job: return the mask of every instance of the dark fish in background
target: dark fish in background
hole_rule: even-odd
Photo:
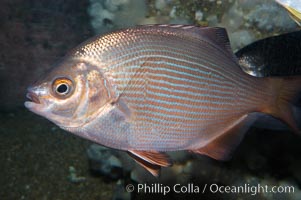
[[[154,175],[157,176],[161,167],[168,167],[173,163],[164,152],[169,151],[187,150],[221,160],[227,159],[243,137],[247,129],[261,113],[269,114],[287,123],[295,133],[299,131],[291,113],[291,103],[301,88],[301,77],[258,78],[248,75],[241,70],[234,55],[231,50],[226,30],[222,28],[201,27],[178,25],[150,25],[126,29],[93,38],[69,53],[62,62],[43,78],[29,88],[27,96],[31,101],[25,102],[25,106],[33,112],[50,120],[62,128],[79,136],[108,147],[126,151],[141,165]]]
[[[301,31],[296,31],[294,32],[288,33],[259,40],[239,50],[235,54],[242,69],[247,73],[253,76],[259,77],[278,76],[292,76],[301,75]],[[287,129],[287,126],[276,119],[268,115],[263,115],[258,118],[254,124],[254,126],[262,128],[266,128],[276,130],[283,130]],[[293,113],[299,127],[301,126],[301,103],[300,101],[297,103],[298,107],[293,105]]]
[[[288,33],[277,36],[266,38],[252,43],[241,49],[235,53],[238,58],[239,64],[244,71],[249,74],[253,76],[259,77],[276,76],[282,76],[301,75],[301,31],[295,31],[297,32]]]

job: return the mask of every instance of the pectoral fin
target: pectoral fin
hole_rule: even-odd
[[[250,125],[255,121],[256,117],[256,113],[248,115],[244,115],[227,126],[222,133],[218,134],[218,136],[211,141],[206,145],[198,149],[191,150],[192,152],[200,154],[206,155],[215,159],[220,160],[228,160],[231,156],[232,152],[234,151],[241,141]]]
[[[161,167],[168,167],[172,165],[172,162],[168,155],[164,154],[166,153],[151,151],[145,151],[129,150],[128,152],[131,157],[139,164],[145,168],[147,170],[153,175],[157,177],[159,176],[160,171]]]

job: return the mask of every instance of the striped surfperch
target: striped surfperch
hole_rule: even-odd
[[[29,101],[25,102],[25,106],[31,111],[48,119],[67,131],[102,145],[128,152],[136,161],[154,175],[158,176],[161,167],[168,167],[173,163],[165,152],[172,151],[187,150],[195,153],[207,155],[215,159],[222,160],[229,158],[232,152],[242,139],[248,128],[259,115],[268,114],[283,121],[295,132],[299,132],[291,111],[291,105],[301,88],[301,77],[268,77],[264,78],[252,77],[241,70],[230,47],[226,29],[214,27],[200,27],[184,25],[147,25],[125,29],[101,36],[97,36],[85,42],[67,54],[63,60],[48,73],[29,88],[27,95]]]

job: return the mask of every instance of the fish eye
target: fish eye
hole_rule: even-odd
[[[55,80],[54,79],[53,86],[53,91],[55,95],[62,98],[67,97],[71,94],[72,90],[73,84],[71,80],[66,78],[59,78]]]
[[[69,86],[67,84],[63,83],[59,85],[58,85],[56,89],[56,92],[60,94],[67,94],[69,89]]]

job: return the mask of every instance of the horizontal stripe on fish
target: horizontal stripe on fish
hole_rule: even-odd
[[[207,84],[204,85],[207,87],[203,87],[202,83],[198,82],[198,86],[184,85],[187,82],[185,81],[190,82],[190,80],[184,80],[183,84],[178,84],[167,81],[168,79],[161,80],[161,78],[158,80],[153,77],[148,83],[148,88],[153,88],[162,89],[162,91],[166,91],[181,92],[182,90],[183,95],[188,94],[201,97],[203,95],[204,96],[209,96],[211,95],[213,97],[220,98],[222,102],[223,100],[226,101],[231,98],[227,96],[224,95],[228,95],[233,97],[232,100],[235,101],[236,106],[237,106],[244,103],[249,103],[251,104],[256,103],[257,105],[258,98],[250,96],[249,98],[246,98],[241,101],[238,101],[237,97],[246,95],[248,91],[242,90],[239,95],[234,95],[235,90],[229,90],[229,92],[228,92],[222,88],[220,89],[222,90],[216,90],[220,87],[224,87],[221,85],[210,87],[210,91]],[[145,87],[141,84],[131,85],[131,90],[126,90],[122,93],[129,95],[129,96],[133,94],[134,96],[132,97],[136,98],[138,93],[143,94],[142,90],[141,92],[136,91],[137,89]],[[137,78],[136,82],[141,82],[146,81],[142,78]],[[147,75],[151,76],[151,73]],[[201,96],[199,93],[203,94]],[[176,89],[173,88],[178,88]]]
[[[210,120],[213,124],[217,121],[213,122],[213,119],[219,119],[217,116],[216,118],[216,113],[201,113],[198,115],[193,115],[190,113],[183,115],[183,113],[178,113],[174,111],[169,112],[171,113],[165,112],[153,112],[149,110],[141,109],[137,111],[137,112],[145,114],[146,115],[139,115],[142,116],[136,119],[142,120],[141,119],[141,117],[148,117],[146,116],[153,117],[154,119],[158,118],[156,119],[166,120],[166,122],[170,122],[169,123],[173,121],[175,122],[184,121],[188,124],[203,124],[210,125],[210,124],[207,120],[203,120],[208,118],[204,117],[206,115],[214,116],[215,114],[215,118],[210,118]],[[222,118],[222,116],[225,116],[225,118],[229,117],[229,115],[222,115],[218,117]]]
[[[208,108],[199,108],[192,111],[197,111],[200,113],[196,114],[195,114],[186,108],[186,114],[184,109],[183,108],[182,110],[180,106],[169,106],[168,104],[157,106],[156,104],[155,106],[150,103],[149,102],[148,106],[143,107],[139,107],[138,104],[134,104],[128,105],[132,108],[136,109],[135,113],[141,113],[159,116],[164,117],[167,119],[170,117],[171,118],[184,118],[190,116],[190,118],[197,118],[195,121],[200,120],[208,122],[209,121],[223,118],[224,119],[228,118],[229,116],[230,108],[229,110],[224,108],[220,109],[214,109],[214,110],[207,107]],[[238,113],[241,111],[237,111]],[[185,120],[187,119],[182,119]]]
[[[160,151],[166,151],[174,149],[179,150],[185,148],[189,143],[189,139],[188,142],[186,138],[185,141],[183,138],[182,141],[179,137],[179,139],[175,138],[157,140],[154,141],[153,139],[146,139],[145,137],[137,138],[137,136],[135,136],[130,139],[130,146],[136,146],[134,147],[138,150],[145,150],[145,145],[150,146],[154,149],[160,149]],[[173,144],[177,144],[177,146],[175,149],[175,145]],[[194,138],[196,137],[191,137],[190,140]]]
[[[196,48],[193,52],[190,46],[189,51],[190,52],[184,51],[180,50],[182,49],[176,48],[170,48],[165,46],[159,45],[155,48],[154,48],[153,44],[152,46],[144,46],[143,44],[143,46],[139,48],[135,47],[135,51],[131,51],[127,49],[121,54],[117,56],[115,56],[111,59],[111,63],[117,63],[115,64],[111,64],[109,68],[109,69],[113,70],[117,67],[121,66],[125,64],[124,61],[131,61],[139,56],[144,55],[148,55],[150,56],[158,54],[162,55],[166,55],[175,58],[179,58],[187,60],[190,60],[194,62],[199,63],[201,57],[205,65],[208,64],[213,63],[216,61],[216,57],[209,59],[211,55],[206,56],[202,56],[202,54],[200,54],[200,48]]]
[[[230,113],[231,110],[222,109],[220,110],[214,109],[216,110],[209,110],[206,108],[200,109],[200,108],[193,110],[188,110],[186,107],[186,114],[184,108],[180,106],[170,106],[167,104],[163,104],[159,106],[152,106],[152,104],[148,104],[148,106],[143,107],[138,104],[143,102],[137,102],[136,100],[136,104],[132,103],[129,107],[135,109],[134,115],[138,113],[145,113],[141,116],[145,117],[146,115],[147,114],[155,118],[160,117],[165,120],[171,122],[173,117],[179,118],[187,116],[196,117],[201,121],[207,123],[211,120],[214,124],[216,119],[226,119],[230,117],[229,113]],[[198,111],[198,116],[197,114],[193,114],[193,112],[195,112]],[[238,114],[241,111],[237,111]],[[171,118],[170,120],[169,116],[170,114]],[[187,119],[183,119],[184,122]],[[193,122],[194,124],[197,119]]]
[[[183,133],[183,134],[190,130],[191,131],[195,131],[199,133],[206,124],[201,122],[201,120],[197,121],[193,120],[171,119],[172,118],[161,117],[157,115],[153,115],[146,113],[144,114],[146,115],[140,115],[134,119],[140,124],[137,128],[150,127],[150,128],[155,127],[156,127],[160,129],[165,131],[162,131],[163,135],[166,131],[171,129],[173,133],[174,132],[179,134]],[[210,124],[214,124],[213,120],[209,121],[207,121],[209,125]],[[191,133],[192,135],[195,133]]]
[[[181,72],[175,71],[176,70],[171,70],[164,68],[158,68],[150,67],[147,71],[147,77],[148,81],[152,81],[154,79],[158,79],[162,80],[162,79],[170,83],[178,83],[179,86],[183,85],[187,85],[187,83],[192,83],[196,84],[200,87],[205,88],[222,88],[221,93],[223,93],[227,94],[227,90],[229,92],[233,91],[234,85],[228,84],[228,82],[224,81],[219,81],[211,79],[206,80],[204,77],[200,77],[196,76],[193,79],[188,76],[189,74],[181,76]],[[128,80],[136,81],[137,77],[134,77]],[[122,79],[117,79],[118,82],[127,81],[125,80],[121,78]],[[133,76],[137,73],[131,72],[132,76]]]
[[[160,70],[167,71],[172,71],[177,73],[177,71],[159,67],[155,68],[156,67],[150,67],[147,71],[147,78],[151,79],[147,81],[150,86],[153,85],[158,85],[158,82],[164,82],[168,84],[163,87],[167,90],[171,91],[171,88],[176,87],[181,87],[185,92],[192,87],[197,90],[191,91],[197,96],[201,96],[196,93],[204,92],[209,93],[208,91],[210,88],[210,94],[203,94],[207,96],[210,95],[213,97],[220,98],[225,101],[230,99],[237,102],[237,96],[240,96],[246,94],[245,88],[241,90],[240,94],[235,95],[235,92],[238,92],[237,89],[232,89],[237,87],[226,86],[226,83],[218,81],[216,85],[209,82],[213,79],[205,79],[205,81],[201,80],[200,81],[194,80],[187,78],[186,79],[175,75],[167,75],[163,74]],[[136,77],[129,80],[136,82],[142,82],[146,80],[139,78],[136,81]],[[199,84],[194,87],[194,86],[190,84],[189,87],[184,88],[187,82]],[[176,80],[178,84],[172,84],[171,78],[175,82]],[[144,87],[140,84],[132,87]],[[116,82],[120,84],[123,80],[122,79]],[[249,102],[251,97],[245,100]],[[157,83],[153,83],[157,80],[155,79],[159,79]],[[198,76],[194,76],[194,78],[199,78]],[[177,92],[176,90],[172,89],[172,91]],[[148,71],[155,71],[153,73]],[[145,68],[149,68],[146,65]],[[127,81],[123,82],[127,84]],[[258,100],[257,98],[252,100]],[[134,76],[134,74],[136,73],[132,72]],[[232,96],[232,98],[229,97]]]
[[[164,57],[166,60],[170,60],[173,62],[183,63],[187,63],[187,64],[183,64],[182,69],[188,69],[194,71],[202,71],[202,70],[199,69],[203,69],[203,72],[204,74],[212,72],[212,71],[215,72],[214,76],[218,78],[224,77],[224,73],[230,73],[227,71],[218,71],[213,68],[214,67],[219,68],[223,68],[222,67],[215,65],[213,60],[210,62],[204,62],[207,59],[199,56],[201,55],[196,55],[195,57],[189,56],[182,53],[175,53],[176,50],[172,51],[168,51],[169,55],[163,53],[165,52],[161,49],[157,49],[153,50],[149,49],[144,49],[139,52],[138,57],[136,52],[135,55],[130,55],[128,59],[122,59],[114,65],[110,65],[109,70],[116,70],[116,72],[120,70],[122,71],[128,69],[133,70],[130,68],[124,68],[130,63],[136,64],[138,60],[142,65],[144,62],[148,62],[152,60],[156,60],[161,61]],[[188,64],[189,64],[194,67],[184,67]],[[118,67],[122,67],[121,69],[117,70]],[[165,53],[167,53],[168,52],[166,50]],[[199,68],[195,67],[198,66]],[[207,71],[204,70],[205,68]],[[132,66],[134,65],[129,65]],[[211,67],[208,66],[213,66]]]
[[[156,134],[160,134],[162,140],[164,136],[169,135],[169,136],[171,140],[176,139],[181,139],[181,137],[188,138],[198,137],[199,138],[200,136],[206,138],[206,134],[211,132],[209,127],[214,128],[217,132],[220,128],[220,124],[221,125],[225,124],[225,120],[223,120],[217,119],[215,124],[213,121],[208,123],[201,123],[187,124],[187,122],[183,123],[183,121],[170,121],[170,122],[163,119],[158,118],[154,118],[150,116],[142,116],[137,123],[137,125],[136,130],[140,130],[143,132],[148,133],[152,133],[154,137],[155,138],[156,138]],[[151,139],[153,137],[151,136],[147,138]]]
[[[176,58],[181,57],[179,58],[184,58],[187,60],[193,60],[197,62],[198,62],[200,58],[204,59],[205,61],[208,60],[207,64],[208,63],[216,62],[216,57],[210,57],[213,55],[209,54],[204,55],[208,50],[209,49],[203,49],[200,47],[194,48],[194,46],[183,44],[179,46],[175,47],[172,47],[175,45],[169,46],[160,44],[156,45],[153,44],[149,45],[141,44],[136,42],[136,46],[132,50],[128,47],[123,50],[125,51],[120,51],[120,54],[113,56],[112,57],[110,61],[110,62],[115,63],[119,63],[125,60],[129,60],[130,58],[134,58],[138,56],[139,55],[151,55],[155,54],[168,55],[175,56]],[[119,65],[114,65],[109,68],[113,69]],[[187,45],[186,49],[182,47]],[[201,50],[207,51],[206,52],[202,52]],[[103,62],[107,61],[104,58]],[[111,57],[111,55],[107,55],[109,56]],[[220,66],[221,68],[224,66]],[[235,63],[230,63],[233,64]]]
[[[158,127],[162,132],[160,133],[164,134],[166,132],[162,130],[173,130],[170,132],[175,133],[177,133],[185,135],[188,134],[194,135],[195,133],[199,134],[201,133],[203,134],[210,133],[210,130],[208,133],[209,127],[211,127],[211,131],[216,130],[226,124],[229,120],[234,119],[235,119],[235,116],[239,116],[243,114],[242,112],[236,111],[235,112],[230,114],[230,115],[225,116],[217,117],[214,119],[206,121],[203,122],[201,118],[199,118],[199,121],[192,119],[183,119],[185,120],[180,119],[176,119],[168,118],[164,116],[163,117],[159,115],[152,115],[148,113],[145,113],[145,115],[138,115],[140,116],[135,118],[135,119],[139,125],[137,128],[150,127],[150,128],[154,127]],[[197,132],[193,133],[189,132],[189,130],[191,131],[195,130]]]
[[[212,73],[206,73],[206,76],[202,76],[201,71],[199,70],[195,72],[190,73],[186,72],[183,70],[177,70],[186,67],[180,64],[178,68],[171,68],[173,67],[177,67],[176,64],[171,63],[163,61],[160,62],[162,63],[157,63],[152,61],[148,61],[146,66],[143,66],[145,69],[145,67],[149,68],[147,72],[153,75],[164,76],[167,78],[171,78],[176,80],[180,80],[187,81],[191,83],[195,83],[199,84],[200,81],[207,85],[210,85],[211,83],[217,87],[223,87],[224,89],[229,88],[227,89],[232,90],[234,89],[232,88],[237,86],[233,83],[228,81],[221,77],[221,79],[214,78],[210,78],[207,76],[216,76]],[[124,76],[127,77],[131,77],[137,73],[135,72],[126,72],[123,71],[119,72],[113,73],[117,80],[123,79],[122,74],[127,73],[128,76]],[[167,74],[167,76],[163,73],[161,72],[173,72],[173,74],[169,76]],[[153,67],[149,66],[147,66],[151,64],[154,63]],[[165,65],[161,67],[162,64],[167,64]],[[134,69],[138,66],[133,66]],[[197,73],[201,73],[198,76]],[[157,71],[153,73],[152,72],[152,71]],[[155,65],[158,64],[159,66]]]
[[[233,105],[237,105],[235,101],[235,98],[231,97],[223,96],[217,96],[210,94],[205,94],[203,93],[198,96],[199,98],[192,97],[186,94],[182,94],[173,92],[168,94],[164,93],[161,93],[162,90],[157,90],[153,91],[148,88],[148,91],[143,91],[140,93],[141,95],[142,97],[145,93],[149,96],[148,97],[152,96],[159,97],[158,99],[170,99],[170,101],[174,101],[181,102],[185,101],[186,102],[189,104],[194,103],[207,103],[214,104]],[[139,93],[135,93],[138,94],[139,94]]]
[[[167,84],[172,87],[180,87],[196,89],[202,91],[206,91],[207,89],[205,88],[210,87],[212,87],[212,89],[217,91],[224,94],[228,94],[233,93],[233,87],[221,84],[216,83],[212,83],[213,81],[208,82],[204,81],[192,80],[188,78],[175,76],[167,74],[160,73],[160,74],[156,73],[148,72],[148,78],[160,78],[158,79],[152,79],[151,81],[158,83],[165,84]],[[128,81],[133,80],[133,78],[120,78],[116,80],[116,83],[128,83]],[[135,81],[144,81],[144,79],[142,78],[136,78],[135,76]],[[136,72],[130,74],[136,75]],[[153,71],[158,69],[152,69]],[[190,85],[186,84],[190,82]],[[217,90],[220,88],[222,90]]]
[[[178,120],[172,120],[164,118],[155,117],[150,115],[142,115],[144,116],[139,116],[138,121],[139,119],[139,126],[142,130],[143,126],[145,128],[144,121],[148,122],[146,123],[145,124],[148,126],[153,127],[151,126],[157,127],[161,129],[174,129],[171,131],[175,132],[188,134],[190,133],[186,133],[186,131],[191,130],[196,130],[198,134],[205,130],[205,127],[212,125],[216,125],[217,126],[220,124],[224,123],[226,118],[229,118],[229,116],[222,118],[211,119],[210,121],[202,122],[201,118],[200,121],[193,121],[193,123],[187,123],[187,120],[182,120],[176,121]],[[195,133],[191,133],[192,136]],[[240,112],[236,113],[239,114],[239,113]]]
[[[217,76],[222,77],[224,77],[227,81],[227,84],[232,84],[228,80],[231,80],[233,85],[235,84],[238,86],[243,87],[247,89],[254,90],[254,87],[251,86],[249,80],[241,79],[236,80],[238,79],[233,74],[229,74],[229,70],[228,72],[224,71],[225,72],[221,73],[223,71],[219,70],[215,70],[214,67],[208,67],[204,65],[200,65],[199,63],[196,63],[185,60],[177,59],[173,57],[158,55],[147,55],[143,56],[140,56],[130,60],[132,60],[127,62],[133,62],[133,60],[137,61],[140,59],[143,59],[139,62],[144,63],[142,62],[150,63],[152,58],[153,59],[159,59],[163,60],[163,58],[168,59],[172,62],[176,61],[186,63],[191,65],[190,69],[188,66],[173,64],[175,66],[179,68],[180,69],[188,69],[195,70],[197,69],[199,73],[203,72],[205,75],[207,72],[207,76],[211,71],[211,76],[216,76],[215,80]],[[125,66],[123,66],[122,70],[118,71],[117,74],[121,74],[125,73]],[[131,69],[132,68],[137,69],[137,65],[133,65],[128,67],[127,69]],[[201,68],[204,68],[208,70],[210,71],[202,71]],[[200,76],[200,78],[207,80],[209,80],[204,77]],[[195,66],[199,66],[200,68],[196,68]],[[132,70],[127,70],[130,71],[134,71]],[[127,75],[124,76],[127,77]],[[255,81],[254,84],[256,84]],[[146,61],[143,60],[145,59]],[[162,62],[164,61],[159,61]],[[126,64],[125,62],[124,65]],[[214,66],[217,67],[219,66]],[[116,73],[115,71],[114,74]]]
[[[227,99],[230,100],[231,99],[235,101],[237,106],[240,104],[241,104],[241,102],[237,102],[237,96],[234,95],[234,97],[231,98],[227,96],[225,98],[225,95],[231,95],[233,96],[233,91],[229,92],[228,92],[224,90],[217,90],[215,89],[219,86],[211,85],[209,86],[215,86],[209,89],[211,90],[209,91],[208,92],[209,88],[197,88],[200,90],[207,92],[206,96],[207,95],[209,95],[211,97],[219,98],[227,100]],[[191,88],[182,88],[182,90],[178,89],[171,89],[168,87],[161,85],[158,86],[157,84],[155,85],[150,84],[149,83],[148,88],[151,88],[164,91],[177,93],[181,93],[187,95],[191,95],[197,97],[204,97],[197,92],[201,91],[195,91],[191,92],[189,89]],[[248,97],[247,99],[242,101],[250,103],[254,101],[254,100],[258,100],[257,98],[253,99],[252,98],[250,102]],[[152,81],[153,83],[153,80]]]
[[[205,81],[201,80],[192,80],[191,78],[187,77],[180,76],[176,76],[170,73],[162,73],[161,69],[150,67],[150,70],[147,70],[147,76],[142,78],[138,77],[130,78],[125,78],[121,77],[113,81],[117,84],[119,84],[122,90],[128,87],[129,80],[135,83],[139,82],[141,83],[145,81],[151,82],[155,85],[162,86],[167,89],[173,89],[178,88],[179,90],[183,90],[194,92],[203,92],[209,89],[211,90],[210,92],[223,95],[233,95],[239,89],[237,86],[229,84],[229,82],[224,81],[213,83],[212,80]],[[248,94],[249,93],[244,89],[248,88],[243,88],[240,92]],[[128,73],[133,77],[137,73],[135,72]],[[135,87],[144,87],[139,85]],[[163,68],[162,70],[170,71]],[[154,70],[156,72],[150,72]],[[236,90],[232,89],[236,88]],[[147,67],[149,66],[144,66]]]
[[[161,74],[162,78],[172,78],[179,81],[183,81],[183,83],[167,81],[170,79],[153,79],[150,81],[154,84],[149,86],[154,87],[158,86],[157,87],[161,86],[163,89],[168,90],[172,90],[170,89],[177,91],[177,88],[179,91],[186,90],[184,91],[189,91],[192,93],[205,92],[209,89],[203,86],[208,86],[209,85],[198,81],[194,81],[189,79],[184,79],[172,76],[164,75]],[[233,89],[223,85],[213,84],[211,82],[210,87],[211,85],[211,90],[210,92],[219,94],[223,94],[228,95],[233,94]],[[119,84],[125,83],[134,79],[130,78],[126,78],[124,79],[120,79],[116,80],[116,83]],[[142,82],[146,80],[143,78],[135,78],[135,81],[140,82]],[[135,85],[131,87],[141,88],[145,86],[144,85]],[[153,75],[157,77],[156,74],[148,73],[149,75]],[[182,84],[184,83],[193,83],[191,84]],[[232,89],[227,91],[226,89]]]
[[[153,51],[154,52],[163,53],[161,54],[173,53],[173,55],[177,55],[177,57],[183,57],[191,59],[198,59],[202,56],[202,59],[210,61],[206,63],[215,62],[216,62],[217,55],[213,55],[210,51],[210,46],[200,46],[199,44],[189,43],[184,42],[175,46],[174,41],[172,41],[168,44],[164,43],[164,44],[160,43],[152,42],[151,41],[149,45],[145,40],[143,43],[135,42],[135,46],[131,48],[127,46],[122,53],[116,54],[113,53],[114,56],[108,55],[111,59],[120,61],[135,57],[138,55],[145,54],[151,55]],[[227,59],[227,56],[219,54],[218,57],[222,59],[224,58]],[[231,65],[235,64],[232,60]]]
[[[220,101],[221,102],[217,102],[212,100],[203,100],[199,102],[202,103],[210,103],[214,104],[221,105],[225,106],[225,104],[231,105],[233,106],[234,104],[236,108],[240,106],[242,106],[243,108],[244,104],[242,103],[253,103],[253,101],[246,100],[242,102],[236,102],[234,98],[233,103],[230,103],[228,102],[223,98],[221,96]],[[129,101],[130,104],[132,100],[138,100],[138,99],[142,101],[146,99],[145,98],[140,96],[142,96],[146,93],[136,90],[127,90],[122,93],[128,97],[124,97]],[[167,91],[171,89],[165,88],[164,88],[164,90],[160,89],[158,90]],[[199,97],[201,100],[200,95],[199,96],[196,92],[195,97],[195,98]],[[153,86],[150,85],[149,84],[148,89],[153,88]],[[205,95],[209,97],[212,96],[211,92],[210,94]],[[155,92],[151,92],[155,95],[157,94]],[[155,86],[154,86],[155,89],[157,87]],[[184,89],[183,92],[186,92]],[[184,97],[187,97],[185,94]],[[160,95],[156,95],[159,96],[160,98]],[[139,88],[138,86],[137,90]],[[201,96],[205,97],[204,96],[204,95]],[[213,106],[216,107],[216,106],[217,105]],[[232,109],[231,107],[230,111]],[[167,93],[166,95],[168,95]],[[226,110],[225,108],[224,110]]]
[[[196,108],[204,109],[208,109],[210,110],[209,113],[213,111],[211,110],[221,110],[225,107],[221,108],[217,107],[217,105],[221,105],[223,106],[226,104],[222,104],[218,102],[212,102],[209,100],[200,100],[199,99],[198,104],[192,104],[191,102],[185,101],[172,101],[167,98],[162,98],[158,99],[156,94],[152,95],[151,95],[146,99],[148,100],[155,103],[155,105],[160,104],[165,104],[169,105],[186,107],[186,109],[189,108],[198,109]],[[123,96],[122,98],[126,100],[131,104],[135,103],[133,102],[139,103],[143,103],[145,99],[146,98],[140,97],[139,96],[141,95],[135,96],[134,95],[130,97],[128,96]],[[234,101],[233,103],[228,103],[225,105],[236,106],[237,106],[237,103],[236,105]]]
[[[225,81],[224,77],[213,73],[208,71],[206,72],[192,66],[188,66],[187,63],[181,62],[183,63],[173,63],[173,60],[167,61],[163,60],[157,61],[147,60],[143,66],[143,67],[147,67],[151,70],[157,70],[164,71],[173,72],[179,75],[180,75],[180,77],[184,76],[188,76],[194,78],[200,79],[211,82],[216,80],[216,82],[221,81]],[[125,73],[123,72],[115,72],[114,74],[119,75],[117,74]],[[152,68],[150,64],[154,64]],[[135,72],[127,72],[132,74]],[[208,77],[208,76],[213,76],[209,78]],[[127,69],[126,66],[125,69]],[[214,79],[211,78],[214,77]],[[127,67],[130,68],[132,67]]]
[[[136,103],[133,103],[130,105],[132,109],[133,108],[137,109],[137,112],[141,112],[139,111],[143,109],[146,110],[146,108],[149,112],[150,113],[155,110],[156,112],[173,113],[177,115],[192,115],[197,116],[205,120],[209,120],[214,119],[210,117],[210,116],[214,116],[214,112],[216,114],[215,112],[226,111],[231,111],[231,108],[226,108],[218,109],[220,108],[213,109],[209,112],[205,112],[207,108],[207,107],[200,108],[191,110],[187,110],[187,108],[178,106],[173,106],[158,104],[160,105],[144,104],[138,104],[136,100]],[[225,113],[221,113],[222,114],[219,116],[225,115],[229,115]],[[213,118],[215,119],[216,118],[218,117]]]
[[[168,84],[161,84],[155,83],[154,85],[154,79],[151,81],[153,84],[148,84],[147,88],[151,89],[164,91],[168,93],[176,93],[190,96],[195,97],[203,97],[202,93],[199,92],[208,92],[208,88],[200,88],[202,87],[196,88],[192,91],[191,88],[186,88],[181,86],[183,85],[179,84],[178,83],[179,87],[174,88],[170,88]],[[205,95],[212,95],[213,97],[220,98],[220,97],[224,98],[223,94],[224,95],[231,95],[234,93],[221,90],[211,90],[210,93]],[[141,85],[135,85],[130,87],[136,90],[137,89],[142,88],[145,86]],[[137,91],[124,91],[127,93],[135,92]],[[219,95],[216,94],[221,94]]]
[[[161,133],[162,139],[165,137],[168,137],[168,134],[175,134],[170,138],[171,140],[195,138],[195,137],[199,137],[199,136],[202,131],[203,130],[199,128],[201,127],[189,128],[186,127],[186,128],[176,127],[176,124],[171,126],[166,126],[166,132]],[[162,124],[153,124],[150,126],[145,126],[141,123],[139,123],[139,126],[134,130],[139,131],[148,132],[155,131],[157,131],[153,129],[158,129],[157,133],[158,132],[160,132],[159,130],[163,131],[162,130]],[[175,127],[177,128],[173,128],[173,127]],[[166,138],[167,139],[169,140],[170,139]]]
[[[161,136],[163,136],[167,134],[174,134],[171,139],[180,139],[182,134],[183,138],[189,138],[198,137],[202,131],[203,130],[199,127],[201,126],[189,127],[186,126],[186,127],[179,125],[179,122],[178,122],[174,124],[167,124],[157,123],[159,124],[153,123],[147,123],[149,124],[145,126],[143,122],[144,120],[144,119],[139,119],[143,121],[142,122],[137,124],[138,125],[136,129],[137,131],[150,132],[154,129],[158,129],[157,133],[158,132],[161,132]],[[162,126],[164,126],[167,128],[162,128]],[[145,119],[145,121],[147,121],[147,119]]]
[[[138,36],[145,39],[142,40],[144,41],[132,40],[132,45],[128,45],[128,43],[123,43],[121,42],[119,46],[120,49],[125,49],[122,51],[117,51],[117,48],[115,47],[112,48],[112,51],[108,52],[109,51],[104,51],[99,58],[103,58],[107,59],[116,57],[124,55],[124,51],[131,52],[137,52],[141,49],[153,48],[166,49],[172,49],[180,47],[185,51],[190,49],[194,50],[202,48],[199,44],[196,44],[191,42],[183,41],[177,41],[177,43],[176,43],[172,40],[164,39],[164,41],[150,38],[152,36],[149,36],[146,38],[142,36]],[[207,46],[204,48],[209,48]],[[213,47],[209,47],[210,48],[212,48]]]

